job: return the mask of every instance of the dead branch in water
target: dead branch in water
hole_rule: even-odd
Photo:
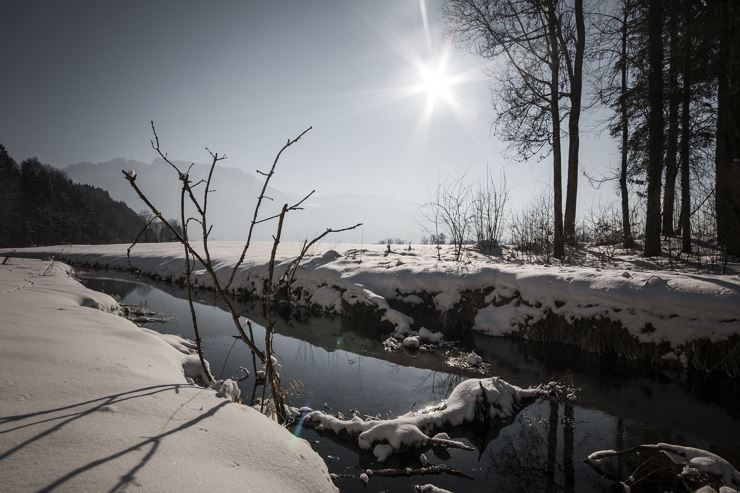
[[[371,470],[373,476],[392,477],[396,477],[420,475],[429,475],[448,474],[469,479],[473,479],[473,478],[456,469],[441,464],[414,468],[409,467],[405,468],[391,468]]]

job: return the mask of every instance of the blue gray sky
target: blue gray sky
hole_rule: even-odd
[[[515,202],[522,201],[551,183],[551,161],[518,164],[491,132],[493,116],[485,62],[447,40],[441,18],[441,0],[201,1],[0,1],[0,141],[16,159],[33,156],[60,167],[81,161],[96,162],[122,157],[150,162],[155,157],[149,144],[151,119],[155,120],[163,146],[174,159],[207,161],[205,146],[228,155],[227,165],[250,171],[267,167],[284,140],[313,125],[313,131],[284,157],[274,186],[296,194],[315,187],[320,194],[357,193],[387,194],[404,200],[425,201],[438,179],[465,173],[474,181],[489,167],[495,176],[505,169]],[[615,162],[617,149],[611,141],[594,133],[584,135],[583,165],[596,175]],[[580,204],[583,210],[599,197],[583,179]],[[607,188],[603,200],[612,200],[613,189]],[[443,74],[441,87],[432,72]]]

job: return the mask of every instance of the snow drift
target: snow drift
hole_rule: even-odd
[[[70,268],[62,263],[13,259],[0,267],[0,473],[3,491],[31,491],[60,489],[68,491],[110,491],[128,488],[146,491],[178,490],[183,491],[335,491],[324,462],[305,442],[251,408],[231,402],[234,397],[230,382],[221,382],[218,392],[189,384],[185,374],[190,361],[187,341],[171,336],[164,338],[142,329],[114,313],[118,306],[111,297],[87,289],[69,276]]]

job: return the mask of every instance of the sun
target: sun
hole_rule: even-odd
[[[451,101],[453,94],[452,89],[455,81],[447,74],[444,65],[440,64],[434,67],[423,65],[419,68],[419,74],[421,90],[432,100],[435,101],[441,98],[447,101]]]
[[[457,111],[458,104],[455,87],[460,81],[460,76],[452,74],[448,71],[449,50],[445,50],[437,60],[429,61],[424,61],[417,59],[412,62],[415,69],[417,80],[412,90],[413,94],[426,95],[426,104],[423,116],[425,121],[428,122],[437,105],[440,101],[445,103],[446,107]]]

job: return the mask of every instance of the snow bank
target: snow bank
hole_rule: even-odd
[[[162,338],[114,314],[118,306],[112,297],[86,289],[68,275],[70,269],[65,264],[15,259],[0,267],[0,475],[3,491],[29,491],[60,489],[67,491],[110,491],[129,488],[147,491],[335,491],[324,462],[306,443],[249,407],[231,402],[234,395],[233,382],[220,382],[219,393],[187,383],[182,364],[191,357],[186,340],[170,336]]]
[[[297,412],[302,415],[305,423],[322,430],[329,430],[339,434],[345,433],[356,437],[360,448],[372,451],[377,460],[383,463],[392,452],[431,446],[451,447],[469,449],[464,443],[452,440],[445,434],[441,434],[430,436],[433,431],[446,427],[454,427],[480,419],[503,419],[513,416],[527,401],[542,395],[546,392],[538,388],[523,389],[508,383],[497,377],[482,379],[469,379],[462,382],[455,387],[446,401],[387,420],[371,419],[363,420],[358,415],[346,420],[325,413],[304,408]]]
[[[437,259],[435,247],[417,246],[413,255],[394,251],[386,256],[383,246],[365,245],[361,251],[354,244],[336,248],[323,255],[318,248],[297,273],[295,287],[301,288],[297,303],[335,313],[346,312],[359,303],[373,307],[380,319],[396,327],[396,336],[410,334],[414,324],[413,309],[430,303],[440,315],[460,309],[469,293],[482,293],[472,305],[464,307],[474,313],[470,322],[473,329],[493,335],[509,334],[530,326],[553,314],[571,323],[581,320],[606,320],[620,325],[641,343],[666,343],[674,350],[691,341],[704,338],[717,343],[740,333],[740,276],[684,273],[665,271],[633,271],[626,277],[623,270],[565,266],[529,265],[491,261],[488,257],[473,254],[465,263]],[[126,245],[72,246],[18,249],[15,255],[58,256],[75,262],[127,268]],[[140,244],[133,248],[131,262],[139,270],[167,279],[182,276],[184,264],[179,244]],[[257,242],[251,249],[244,264],[237,273],[235,288],[260,296],[266,276],[271,242]],[[211,242],[211,252],[219,277],[225,280],[240,252],[240,244],[231,242]],[[299,251],[302,243],[280,243],[278,275]],[[207,286],[211,284],[206,272],[199,270],[195,276],[198,283]],[[408,314],[392,308],[405,305]]]

